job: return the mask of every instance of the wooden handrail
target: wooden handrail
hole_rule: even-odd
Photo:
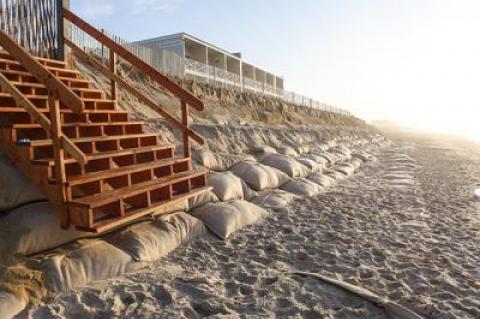
[[[48,90],[55,93],[63,104],[77,113],[81,113],[84,109],[84,105],[81,99],[51,72],[22,47],[13,40],[7,33],[0,29],[0,46],[4,49],[28,71],[41,83],[46,86]]]
[[[74,53],[80,58],[93,65],[98,70],[104,74],[108,79],[116,82],[119,84],[141,101],[162,115],[171,123],[176,127],[181,130],[191,138],[201,145],[204,145],[204,139],[199,135],[185,125],[154,101],[150,98],[146,96],[120,76],[111,71],[100,62],[75,44],[70,39],[65,38],[64,41],[67,46],[71,48]]]
[[[204,108],[204,103],[179,85],[172,81],[167,77],[159,72],[154,68],[140,59],[136,56],[82,19],[64,7],[64,17],[69,21],[90,35],[96,40],[104,45],[147,75],[152,79],[164,87],[173,94],[197,110],[202,111]]]
[[[0,72],[0,86],[4,92],[10,94],[17,104],[25,109],[28,113],[36,122],[40,124],[47,134],[51,135],[52,126],[49,118],[39,111],[37,107],[29,100],[25,97],[23,93],[17,88]],[[80,163],[84,165],[88,163],[88,159],[84,153],[66,136],[60,133],[60,138],[62,146],[69,155]]]

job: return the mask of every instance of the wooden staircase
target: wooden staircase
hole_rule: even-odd
[[[63,227],[73,226],[82,231],[99,233],[110,230],[152,213],[162,211],[167,207],[211,189],[206,184],[206,170],[192,170],[189,138],[201,142],[201,138],[188,128],[187,105],[193,101],[197,109],[204,105],[187,92],[152,69],[146,68],[106,39],[101,39],[111,49],[113,62],[107,70],[107,74],[112,80],[111,96],[97,89],[76,70],[68,68],[64,62],[32,57],[4,33],[0,33],[0,44],[6,51],[0,51],[0,146],[27,176],[42,189],[49,201],[59,209],[60,222]],[[181,129],[184,135],[184,155],[175,157],[175,145],[161,143],[157,134],[145,133],[142,122],[129,120],[129,112],[117,109],[116,90],[117,83],[134,93],[140,100],[153,107],[163,115],[177,128]],[[115,70],[116,53],[151,76],[180,98],[182,110],[182,120],[177,120],[154,101],[144,96],[136,89],[119,78]],[[70,43],[74,50],[81,50]]]

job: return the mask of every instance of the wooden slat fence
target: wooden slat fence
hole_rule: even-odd
[[[62,58],[63,47],[60,35],[63,31],[60,22],[59,18],[62,0],[0,0],[0,28],[13,38],[19,44],[32,54],[36,56],[48,58]]]

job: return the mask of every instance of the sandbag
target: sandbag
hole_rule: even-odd
[[[22,173],[3,153],[0,153],[0,211],[7,211],[13,209],[22,205],[43,200],[47,199],[34,184],[26,177]]]
[[[236,199],[244,199],[243,189],[242,184],[242,180],[231,172],[227,171],[225,172],[212,172],[208,174],[208,185],[213,187],[213,191],[218,198],[222,201],[230,201]]]
[[[5,292],[0,292],[0,319],[12,319],[18,314],[25,309],[27,305],[26,301],[21,300],[12,294]]]
[[[103,240],[97,239],[88,240],[84,239],[52,252],[44,257],[41,263],[43,270],[46,275],[46,283],[50,290],[57,292],[65,291],[76,288],[83,287],[95,281],[104,280],[118,276],[124,273],[135,271],[141,267],[143,263],[136,263],[129,254]]]
[[[327,175],[321,174],[312,174],[308,179],[313,182],[319,185],[324,188],[326,188],[334,184],[335,180],[335,179]]]
[[[247,160],[256,160],[253,156],[249,155],[239,154],[224,154],[214,153],[210,151],[201,149],[203,150],[194,150],[192,153],[192,158],[208,169],[219,172],[228,170],[234,165],[239,162]]]
[[[300,198],[300,196],[294,194],[283,190],[277,189],[279,190],[266,191],[256,197],[252,199],[252,202],[256,204],[265,208],[279,208],[286,207],[289,203],[295,199]]]
[[[294,158],[283,155],[277,154],[271,154],[263,157],[262,162],[265,165],[273,167],[283,172],[289,176],[293,178],[294,177],[305,177],[310,174],[310,170],[304,165],[295,160]]]
[[[348,148],[340,146],[338,146],[333,148],[332,148],[328,151],[331,153],[339,154],[342,155],[345,160],[351,159],[351,152]]]
[[[244,161],[237,164],[231,168],[232,172],[239,177],[244,181],[252,188],[257,191],[268,189],[274,189],[279,187],[288,181],[289,179],[288,175],[276,169],[262,164],[255,161]]]
[[[243,194],[243,196],[245,200],[250,201],[252,198],[257,196],[257,192],[252,189],[242,180],[241,179]]]
[[[288,156],[297,157],[299,155],[297,151],[294,148],[287,146],[283,147],[281,147],[277,149],[277,153],[280,154]]]
[[[182,244],[189,242],[206,234],[207,231],[202,221],[190,215],[183,213],[177,213],[173,214],[158,216],[155,220],[131,226],[118,233],[108,236],[105,240],[116,247],[128,253],[135,261],[148,262],[153,262],[165,256]]]
[[[328,165],[329,166],[333,165],[339,161],[339,159],[336,155],[326,152],[314,152],[316,153],[312,153],[312,154],[320,157],[325,159],[327,161]]]
[[[355,167],[352,165],[348,163],[340,163],[342,164],[338,164],[333,168],[334,170],[344,174],[347,176],[349,176],[353,175],[355,171]]]
[[[322,158],[321,158],[320,162],[316,160],[317,156],[312,156],[309,154],[310,155],[306,155],[296,158],[297,161],[308,168],[311,172],[312,173],[318,173],[323,171],[323,170],[326,166],[326,160]]]
[[[361,151],[357,152],[352,153],[352,158],[356,158],[362,160],[360,161],[366,162],[370,160],[371,160],[372,156],[369,154],[365,152]]]
[[[214,192],[210,190],[201,193],[189,199],[186,211],[190,211],[190,210],[201,206],[212,202],[218,202],[219,198],[213,193]]]
[[[325,170],[325,175],[326,175],[331,178],[335,180],[341,180],[346,178],[348,176],[336,170],[327,170],[326,172]]]
[[[356,170],[360,168],[363,163],[364,162],[357,158],[352,158],[349,162],[355,169]]]
[[[221,238],[224,239],[228,238],[234,232],[246,226],[254,223],[267,216],[268,212],[262,208],[246,201],[237,200],[230,202],[223,202],[208,204],[193,210],[190,213],[204,222],[205,225],[215,234]]]
[[[327,151],[330,147],[331,146],[327,143],[318,143],[320,144],[316,144],[314,148],[312,148],[311,152],[323,152]]]
[[[60,246],[71,241],[84,237],[92,236],[88,233],[76,231],[72,228],[68,229],[63,229],[60,227],[58,213],[48,202],[41,202],[23,206],[12,211],[7,214],[0,216],[0,257],[12,254],[29,255]]]
[[[276,154],[278,153],[276,149],[270,146],[256,146],[258,147],[253,147],[251,151],[254,154],[260,155],[269,154]]]
[[[282,186],[281,189],[288,192],[298,195],[305,196],[313,196],[317,194],[322,190],[321,186],[307,179],[303,178],[297,178],[299,179],[294,179]]]

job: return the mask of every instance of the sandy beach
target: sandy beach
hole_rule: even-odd
[[[292,274],[296,271],[320,273],[366,289],[409,308],[425,318],[480,318],[479,256],[480,204],[474,197],[474,190],[480,186],[480,148],[477,144],[429,137],[394,135],[392,145],[375,154],[378,160],[364,165],[354,176],[342,181],[317,196],[298,198],[285,207],[270,209],[271,214],[262,223],[244,228],[224,241],[211,235],[178,249],[167,257],[140,271],[58,296],[43,305],[24,311],[19,318],[103,318],[107,317],[166,318],[200,318],[210,316],[217,318],[271,318],[275,317],[322,318],[391,318],[385,311],[367,300],[311,277]]]

